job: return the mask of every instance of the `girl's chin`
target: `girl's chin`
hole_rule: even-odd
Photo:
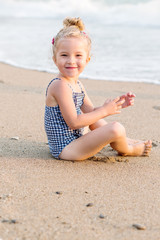
[[[79,74],[71,73],[70,74],[68,73],[66,74],[61,74],[66,78],[75,78],[79,77]]]

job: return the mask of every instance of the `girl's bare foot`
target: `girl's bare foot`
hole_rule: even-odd
[[[129,146],[130,150],[129,153],[119,153],[120,155],[127,156],[149,156],[149,154],[151,150],[152,146],[152,143],[149,139],[148,141],[135,143],[136,144],[132,144]]]

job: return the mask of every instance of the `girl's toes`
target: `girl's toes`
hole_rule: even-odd
[[[146,141],[145,144],[144,155],[147,156],[148,156],[151,151],[152,146],[152,142],[149,140],[150,141]]]
[[[145,144],[145,148],[151,148],[152,147],[152,143],[149,139],[149,141],[146,141]]]
[[[152,142],[153,141],[149,140],[147,145],[151,147],[152,147]]]

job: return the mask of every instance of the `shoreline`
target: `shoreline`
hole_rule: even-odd
[[[159,83],[156,79],[156,82],[146,81],[134,81],[127,79],[129,80],[122,80],[124,79],[118,80],[106,80],[108,79],[104,77],[104,79],[93,78],[87,77],[81,77],[78,79],[86,79],[90,80],[95,81],[98,79],[100,81],[104,81],[117,82],[132,83],[140,83],[149,84],[160,85],[160,80]],[[57,73],[52,72],[45,70],[40,70],[32,68],[22,67],[12,64],[1,61],[0,60],[0,64],[2,64],[6,65],[20,69],[28,70],[31,71],[35,71],[45,73],[56,75]]]
[[[123,110],[121,114],[108,117],[107,121],[119,121],[125,126],[128,137],[145,140],[151,139],[153,143],[153,149],[149,157],[120,157],[108,146],[93,158],[82,162],[64,161],[55,160],[50,154],[44,129],[45,90],[48,84],[55,75],[50,73],[14,67],[0,62],[0,91],[1,97],[0,106],[1,110],[0,133],[0,173],[1,177],[0,188],[0,202],[1,206],[0,223],[0,239],[7,240],[23,239],[52,240],[82,239],[86,240],[109,239],[114,240],[135,239],[142,240],[146,239],[159,240],[160,232],[159,222],[160,216],[159,206],[160,192],[160,180],[159,176],[160,168],[160,132],[159,128],[160,110],[160,85],[153,84],[126,82],[119,82],[99,80],[81,79],[89,95],[95,106],[101,105],[107,98],[119,96],[126,92],[131,91],[136,94],[135,106]],[[138,230],[134,224],[139,224],[144,230]]]

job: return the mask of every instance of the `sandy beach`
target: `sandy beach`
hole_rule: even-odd
[[[140,83],[117,82],[81,79],[96,107],[102,104],[106,98],[118,96],[130,91],[136,94],[135,106],[122,110],[121,115],[115,115],[107,118],[107,122],[120,121],[126,128],[128,137],[145,140],[152,139],[153,147],[150,157],[120,157],[108,146],[94,157],[83,162],[63,161],[56,160],[50,155],[44,128],[45,89],[47,85],[54,76],[53,74],[23,69],[0,63],[0,172],[0,240],[107,240],[160,240],[160,234],[160,118],[160,85]]]

